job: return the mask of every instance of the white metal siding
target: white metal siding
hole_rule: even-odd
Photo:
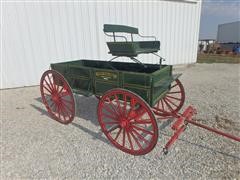
[[[219,25],[218,28],[217,41],[220,43],[239,43],[240,41],[240,21],[236,21],[238,22],[235,22],[224,24]]]
[[[3,2],[3,53],[2,62],[3,70],[1,73],[2,82],[0,88],[8,88],[35,85],[39,84],[39,80],[43,72],[49,68],[49,64],[52,63],[77,59],[111,59],[105,41],[109,39],[103,34],[103,23],[123,24],[138,27],[141,34],[146,35],[155,35],[161,42],[161,49],[159,54],[167,59],[166,64],[184,64],[196,62],[200,17],[201,1],[191,1],[187,2],[173,1],[98,1],[71,2],[68,1],[64,2]],[[159,60],[151,55],[142,55],[138,57],[144,62],[157,63]]]

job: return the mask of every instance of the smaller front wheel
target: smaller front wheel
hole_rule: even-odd
[[[43,103],[44,103],[47,109],[49,114],[56,120],[64,124],[67,124],[73,121],[75,114],[75,103],[74,99],[73,94],[69,85],[65,79],[61,74],[56,71],[52,70],[48,70],[43,73],[43,74],[41,78],[40,85],[40,89]]]
[[[153,112],[157,115],[161,117],[166,118],[174,116],[179,112],[183,105],[185,100],[185,95],[184,88],[180,80],[176,79],[171,85],[171,86],[169,90],[165,96],[157,102],[157,103],[153,108]]]
[[[148,104],[140,97],[136,94],[127,90],[121,89],[113,89],[108,91],[103,95],[99,101],[98,108],[98,120],[100,124],[102,130],[112,144],[119,149],[127,153],[134,155],[142,155],[146,154],[152,150],[155,146],[157,142],[158,136],[158,129],[154,114]]]

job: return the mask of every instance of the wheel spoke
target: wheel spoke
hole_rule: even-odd
[[[115,108],[115,106],[110,99],[111,98],[107,98],[107,100],[110,104],[114,112],[118,115],[120,115]]]
[[[60,90],[58,92],[60,95],[64,89],[63,85]]]
[[[69,107],[63,102],[60,103],[65,107],[66,110],[70,110],[68,111],[72,113],[73,111],[74,110],[69,108],[71,107]]]
[[[156,107],[160,108],[159,107],[160,105],[160,101],[158,101]]]
[[[154,135],[154,133],[145,129],[139,127],[134,125],[132,125],[132,127],[143,132],[147,134]]]
[[[50,77],[49,73],[48,75],[51,80],[49,81],[53,83],[52,84],[55,90],[57,90],[56,87],[56,83],[54,82],[59,81],[60,81],[59,77],[57,76],[54,77],[54,75],[52,73]]]
[[[55,103],[54,104],[54,108],[50,109],[53,111],[51,112],[54,112],[56,117],[60,118],[59,107],[59,105]]]
[[[104,109],[108,111],[108,112],[112,114],[117,114],[109,108],[105,103],[103,106]]]
[[[63,119],[66,121],[65,114],[64,108],[65,109],[61,104],[58,104],[58,110],[59,108],[58,114],[59,112],[59,118],[61,119],[60,115],[62,114]],[[61,113],[60,114],[60,112],[61,112]]]
[[[103,122],[107,125],[108,124],[119,124],[119,122],[115,121],[111,121],[109,122]]]
[[[170,110],[171,112],[175,111],[173,109],[168,102],[164,99],[163,100],[167,106]]]
[[[152,108],[154,109],[161,112],[165,113],[166,111],[162,109],[154,107]]]
[[[118,138],[122,130],[122,128],[120,128],[114,140],[117,141]]]
[[[124,105],[123,111],[125,111],[122,113],[126,114],[127,110],[126,108],[127,104],[127,98],[126,94],[125,93],[123,97]]]
[[[65,115],[69,118],[70,118],[72,112],[67,110],[66,108],[67,107],[62,104],[60,104],[61,108],[62,108],[63,116],[65,117]],[[65,113],[66,113],[67,114],[65,114]],[[65,118],[64,118],[64,119],[65,119]]]
[[[160,99],[161,103],[163,111],[164,111],[164,106],[162,98],[161,101]]]
[[[175,91],[171,92],[166,93],[168,94],[172,94],[181,93],[181,91]]]
[[[150,144],[150,142],[144,138],[141,134],[139,134],[136,130],[132,129],[132,132],[136,134],[139,138],[139,139],[143,141],[147,144]]]
[[[137,144],[142,151],[143,148],[141,144],[140,144],[138,140],[131,131],[129,132]]]
[[[46,81],[46,79],[43,80],[47,83],[46,84],[51,91],[53,92],[53,90],[49,83]]]
[[[63,99],[64,98],[60,99],[66,103],[70,104],[70,106],[73,102],[69,100]]]
[[[114,126],[109,129],[108,129],[107,133],[109,134],[110,133],[118,128],[120,128],[120,125],[115,125],[117,126]]]
[[[48,73],[47,75],[48,79],[51,87],[52,87],[53,90],[56,90],[53,84],[54,82],[51,81]]]
[[[72,112],[68,112],[66,108],[64,107],[62,108],[66,111],[62,112],[65,114],[62,116],[67,117],[69,120],[71,117]],[[67,120],[65,119],[64,117],[65,121]],[[67,116],[65,116],[65,115],[66,115]]]
[[[66,92],[62,92],[60,96],[62,98],[70,95],[69,94],[69,93],[66,89]]]
[[[122,146],[125,147],[125,141],[126,131],[127,130],[123,129],[123,138],[122,143],[123,141]]]
[[[131,139],[131,138],[128,131],[126,131],[126,132],[128,139],[131,149],[131,150],[135,150],[133,149],[133,145]]]
[[[172,84],[171,89],[177,86],[178,84],[177,83],[173,85]]]
[[[51,99],[51,94],[46,94],[48,93],[44,92],[44,96],[49,99],[50,97]]]
[[[45,86],[42,87],[47,90],[51,95],[52,93],[52,91]]]
[[[178,107],[178,105],[177,105],[169,99],[166,97],[165,96],[165,100],[168,101],[168,102],[176,107]]]
[[[115,93],[114,95],[115,99],[116,100],[119,113],[122,114],[122,110],[120,104],[118,97]]]
[[[172,96],[166,95],[165,97],[171,98],[176,100],[181,101],[181,100],[182,99],[178,98]]]
[[[57,86],[56,91],[59,92],[59,85],[54,84],[56,85],[54,86]]]
[[[153,122],[149,119],[147,120],[138,120],[131,123],[133,124],[151,124]]]
[[[102,113],[102,116],[106,117],[110,119],[116,120],[117,118],[114,116],[108,115],[110,114]]]
[[[49,107],[52,108],[54,104],[55,105],[56,104],[52,101],[49,103]],[[50,105],[50,103],[51,103],[51,104]]]

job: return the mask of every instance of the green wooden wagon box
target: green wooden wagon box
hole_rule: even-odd
[[[66,79],[71,87],[73,92],[87,96],[96,95],[101,96],[107,91],[114,88],[121,88],[129,90],[136,93],[140,96],[151,106],[153,106],[169,91],[171,83],[177,79],[179,75],[172,76],[172,66],[164,65],[161,66],[152,64],[143,64],[145,65],[144,69],[141,65],[135,63],[113,62],[102,61],[96,60],[77,60],[75,61],[67,62],[51,64],[51,69],[55,70],[62,74]]]

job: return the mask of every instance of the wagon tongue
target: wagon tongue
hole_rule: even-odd
[[[174,123],[171,127],[174,132],[173,136],[172,136],[163,149],[164,154],[167,154],[169,149],[173,144],[179,137],[181,133],[185,130],[188,123],[202,128],[215,133],[223,136],[236,141],[240,142],[240,137],[237,137],[232,135],[218,130],[207,126],[199,123],[193,120],[193,116],[198,113],[197,112],[192,106],[188,106],[183,113],[184,114],[178,114],[177,120]]]

